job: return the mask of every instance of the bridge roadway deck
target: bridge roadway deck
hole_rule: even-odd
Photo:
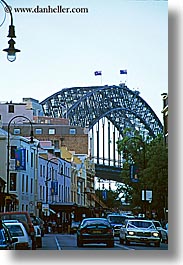
[[[113,180],[113,181],[122,182],[122,178],[121,174],[122,172],[122,168],[120,167],[106,165],[100,164],[95,164],[95,166],[96,176],[102,179]]]

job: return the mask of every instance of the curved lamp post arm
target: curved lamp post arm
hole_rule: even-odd
[[[13,25],[13,16],[11,10],[11,9],[7,3],[3,0],[0,0],[7,8],[11,18],[11,25]]]
[[[31,132],[30,136],[31,138],[30,143],[33,143],[33,126],[31,120],[25,116],[21,115],[16,115],[18,116],[15,116],[9,121],[8,126],[8,136],[7,151],[7,194],[9,194],[9,173],[10,169],[9,171],[10,159],[9,155],[10,143],[10,126],[12,121],[17,118],[23,118],[28,120],[31,126]]]
[[[47,169],[46,178],[45,182],[46,188],[46,205],[48,202],[48,181],[52,180],[50,179],[52,178],[48,178],[48,173],[49,167],[48,166],[51,161],[55,160],[59,161],[60,160],[56,157],[52,157],[52,158],[48,160],[46,165]]]

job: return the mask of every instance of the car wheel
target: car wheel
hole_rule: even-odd
[[[77,247],[82,247],[83,245],[83,243],[79,240],[77,240]]]
[[[125,238],[126,245],[129,245],[131,243],[126,239]]]
[[[120,240],[120,244],[124,244],[124,241],[121,237]]]
[[[108,244],[107,242],[107,247],[112,248],[114,247],[114,242],[109,242]]]
[[[160,242],[158,242],[154,244],[156,248],[157,247],[160,247]]]
[[[42,240],[41,240],[38,245],[39,248],[42,248]]]
[[[34,243],[36,242],[32,243],[32,250],[36,250],[36,243]]]

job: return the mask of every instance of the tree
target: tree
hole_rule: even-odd
[[[121,205],[121,201],[119,197],[119,192],[115,190],[106,190],[106,193],[107,195],[105,200],[102,195],[103,190],[96,189],[98,190],[94,191],[96,192],[96,194],[100,199],[108,208],[109,209],[119,208]]]
[[[123,153],[124,160],[122,172],[122,179],[123,185],[118,185],[118,192],[123,192],[131,204],[132,208],[137,208],[143,211],[155,209],[158,214],[159,219],[164,219],[164,210],[167,206],[168,194],[168,149],[164,144],[164,140],[162,135],[160,135],[154,139],[149,138],[143,141],[142,137],[139,133],[135,131],[132,136],[128,134],[131,131],[128,129],[124,132],[124,136],[122,140],[118,141],[118,151]],[[139,182],[135,183],[131,182],[130,177],[129,168],[131,164],[136,164],[139,168],[138,179],[139,177]],[[143,189],[147,189],[152,190],[153,194],[153,198],[151,204],[147,204],[147,202],[143,202],[141,195]]]

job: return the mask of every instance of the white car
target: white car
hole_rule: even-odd
[[[159,221],[153,220],[153,222],[156,228],[160,233],[161,237],[161,242],[166,243],[168,243],[168,234],[167,230],[164,229]]]
[[[30,250],[32,245],[32,243],[31,239],[28,234],[23,224],[20,222],[16,220],[3,220],[3,222],[6,226],[10,232],[12,238],[17,238],[18,240],[15,245],[15,250]]]
[[[120,243],[122,244],[126,243],[126,245],[129,245],[131,243],[141,243],[145,244],[149,246],[152,242],[156,247],[160,247],[160,242],[161,240],[160,233],[156,228],[152,221],[151,220],[137,219],[130,219],[126,221],[126,224],[121,227],[120,232]]]

